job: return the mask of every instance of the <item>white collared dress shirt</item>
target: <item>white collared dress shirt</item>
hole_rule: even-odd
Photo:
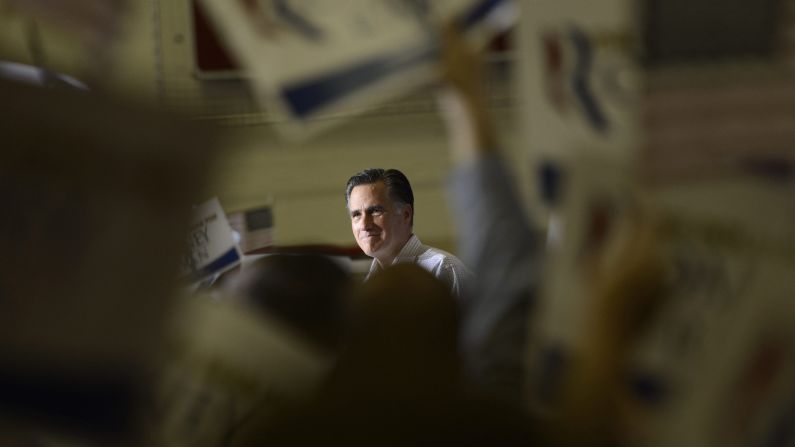
[[[449,286],[451,294],[458,299],[462,297],[468,283],[472,282],[472,274],[458,258],[447,252],[422,244],[417,235],[412,235],[393,261],[392,265],[400,263],[414,263],[429,272]],[[373,259],[370,269],[365,279],[366,282],[375,272],[380,271],[381,267],[377,260]]]

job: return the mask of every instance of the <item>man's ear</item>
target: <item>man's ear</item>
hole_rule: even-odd
[[[413,206],[407,204],[403,206],[402,214],[404,219],[404,220],[411,221],[413,216]]]

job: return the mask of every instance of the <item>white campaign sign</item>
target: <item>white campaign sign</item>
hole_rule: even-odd
[[[194,218],[188,234],[188,251],[183,258],[183,273],[192,281],[198,281],[217,273],[221,273],[234,267],[241,262],[241,254],[232,234],[232,230],[217,198],[214,198],[195,207],[194,212]]]
[[[436,75],[437,35],[441,23],[455,20],[468,31],[504,12],[512,2],[508,0],[436,0],[432,1],[363,0],[202,0],[202,4],[227,45],[244,67],[260,100],[273,112],[284,118],[293,137],[296,129],[306,132],[310,126],[329,125],[310,120],[319,116],[346,114],[372,106],[426,84]]]

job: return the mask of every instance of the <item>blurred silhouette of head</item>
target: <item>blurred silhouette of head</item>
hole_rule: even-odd
[[[267,256],[253,263],[241,272],[233,291],[257,309],[268,315],[277,319],[319,347],[326,349],[335,349],[344,329],[347,301],[350,285],[350,279],[346,271],[332,260],[322,255],[302,255],[277,254]]]
[[[341,380],[356,382],[355,388],[363,393],[388,393],[400,388],[399,394],[412,394],[419,391],[427,393],[429,387],[437,390],[458,384],[459,364],[457,349],[457,306],[445,285],[420,267],[408,263],[393,266],[374,276],[359,289],[352,299],[350,324],[344,351],[340,356],[337,374]]]

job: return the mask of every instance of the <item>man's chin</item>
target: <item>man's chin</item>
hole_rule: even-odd
[[[376,257],[382,247],[381,245],[369,245],[365,246],[360,246],[360,247],[365,254],[370,257]]]

